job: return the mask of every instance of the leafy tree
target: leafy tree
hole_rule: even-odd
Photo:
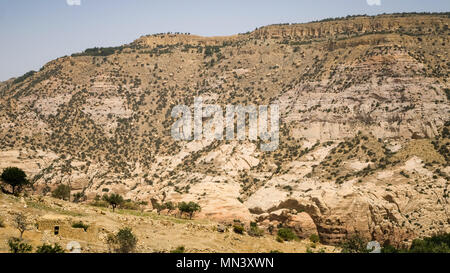
[[[169,201],[165,203],[164,202],[163,207],[168,210],[169,214],[170,214],[171,211],[175,210],[176,207],[174,203],[170,201]]]
[[[25,231],[28,230],[28,223],[27,219],[25,215],[21,213],[19,213],[15,215],[13,220],[16,228],[19,230],[20,234],[20,239],[22,239]]]
[[[44,243],[43,245],[38,247],[36,251],[36,253],[53,253],[51,254],[58,253],[65,253],[65,251],[60,245],[56,243],[54,246],[50,245],[48,245]]]
[[[131,228],[122,228],[116,235],[110,234],[107,239],[107,242],[111,250],[117,253],[130,253],[134,252],[135,249],[138,241],[136,237],[132,232]]]
[[[29,182],[26,177],[26,175],[24,171],[16,167],[9,167],[5,169],[4,168],[1,178],[2,181],[11,186],[12,190],[12,194],[15,194],[17,188],[20,188],[29,184]]]
[[[71,190],[70,186],[62,184],[61,183],[52,193],[52,197],[64,200],[70,200],[70,194]]]
[[[106,193],[103,197],[103,200],[107,202],[112,206],[113,212],[114,212],[116,207],[120,206],[124,201],[123,197],[121,195],[112,193],[111,195],[106,195]]]
[[[9,249],[11,253],[28,253],[32,251],[32,246],[24,242],[22,242],[24,241],[20,238],[13,237],[9,239],[8,242]]]
[[[180,203],[179,203],[178,207],[181,213],[187,213],[189,214],[189,218],[192,219],[193,214],[198,211],[201,211],[201,209],[200,205],[194,202],[188,202],[190,203],[182,202]]]

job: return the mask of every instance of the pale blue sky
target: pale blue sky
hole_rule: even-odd
[[[116,46],[130,42],[143,35],[164,32],[188,32],[195,34],[208,36],[227,35],[246,32],[265,25],[277,23],[299,23],[326,18],[360,14],[374,15],[382,13],[405,12],[450,12],[450,0],[280,0],[225,0],[221,1],[209,0],[168,0],[162,1],[140,0],[81,0],[81,5],[68,5],[66,1],[75,2],[79,0],[0,0],[0,81],[19,76],[30,70],[36,70],[50,60],[95,46]],[[381,5],[368,5],[368,1],[374,3],[381,1]]]

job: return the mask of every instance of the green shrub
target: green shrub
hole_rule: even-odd
[[[233,227],[233,231],[238,234],[243,234],[244,232],[244,227],[240,224],[234,224]]]
[[[78,222],[71,225],[73,226],[71,227],[75,228],[79,228],[85,230],[83,231],[87,231],[87,230],[89,227],[89,225],[85,224],[81,221]]]
[[[320,237],[316,234],[312,234],[309,238],[311,242],[316,243],[320,242]]]
[[[282,239],[285,241],[291,241],[297,239],[297,237],[293,231],[289,228],[280,228],[278,231],[277,235]]]
[[[280,253],[284,253],[278,250],[271,250],[270,253],[273,254]]]
[[[60,245],[56,243],[56,244],[52,246],[53,245],[48,245],[44,243],[43,245],[38,247],[36,251],[36,253],[53,253],[51,254],[60,253],[65,253],[65,251]]]
[[[279,236],[277,236],[276,239],[277,242],[282,243],[285,241]]]
[[[136,237],[133,233],[131,229],[132,228],[123,228],[116,234],[110,234],[107,239],[107,243],[109,246],[110,250],[111,250],[117,253],[130,253],[134,252],[135,249],[138,241]]]
[[[389,245],[387,245],[383,247],[381,251],[383,253],[397,253],[402,252],[394,247],[395,246]]]
[[[78,192],[80,193],[77,193],[73,194],[73,201],[74,203],[78,203],[86,200],[86,197],[84,193]]]
[[[28,253],[32,251],[32,246],[24,242],[22,239],[13,237],[8,240],[9,251],[12,253]]]
[[[250,225],[250,228],[247,233],[248,233],[249,236],[258,237],[260,237],[264,235],[264,230],[263,230],[259,228],[258,227],[256,223],[252,222]]]
[[[391,245],[387,245],[382,248],[382,253],[450,253],[450,233],[443,233],[445,234],[435,235],[431,237],[427,237],[422,239],[417,239],[413,240],[411,247],[408,249],[397,248]]]
[[[170,252],[172,253],[183,253],[185,252],[185,248],[184,246],[180,246],[175,249]]]
[[[413,242],[408,252],[413,253],[450,253],[450,233],[445,233],[447,234],[436,235],[431,237],[427,237],[423,239],[419,239],[413,240]]]
[[[342,253],[368,253],[367,246],[368,241],[358,235],[353,235],[342,242],[340,246],[342,249]]]

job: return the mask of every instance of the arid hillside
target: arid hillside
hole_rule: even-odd
[[[24,169],[34,184],[33,193],[47,195],[60,184],[70,185],[73,193],[83,193],[89,202],[99,195],[113,192],[135,201],[196,201],[203,207],[199,217],[227,222],[237,219],[247,222],[256,221],[267,230],[287,226],[293,227],[301,238],[317,231],[323,243],[334,244],[353,233],[375,240],[401,245],[409,244],[412,238],[450,231],[449,180],[449,136],[450,86],[449,82],[450,18],[448,13],[435,14],[406,14],[350,17],[303,24],[277,25],[263,27],[248,33],[227,37],[202,37],[186,34],[161,34],[142,37],[127,45],[111,48],[95,48],[51,61],[40,70],[0,83],[0,170],[11,165]],[[255,105],[280,104],[280,147],[272,153],[259,150],[259,141],[175,141],[170,135],[172,107],[179,104],[192,105],[195,97],[202,97],[205,103]]]

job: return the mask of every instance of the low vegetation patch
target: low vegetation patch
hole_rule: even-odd
[[[73,226],[71,227],[75,228],[79,228],[85,230],[83,231],[87,231],[87,230],[89,227],[89,225],[85,224],[81,221],[78,222],[71,225]]]
[[[284,241],[290,241],[298,239],[298,238],[294,232],[289,228],[280,228],[277,233],[278,237],[282,239]]]

